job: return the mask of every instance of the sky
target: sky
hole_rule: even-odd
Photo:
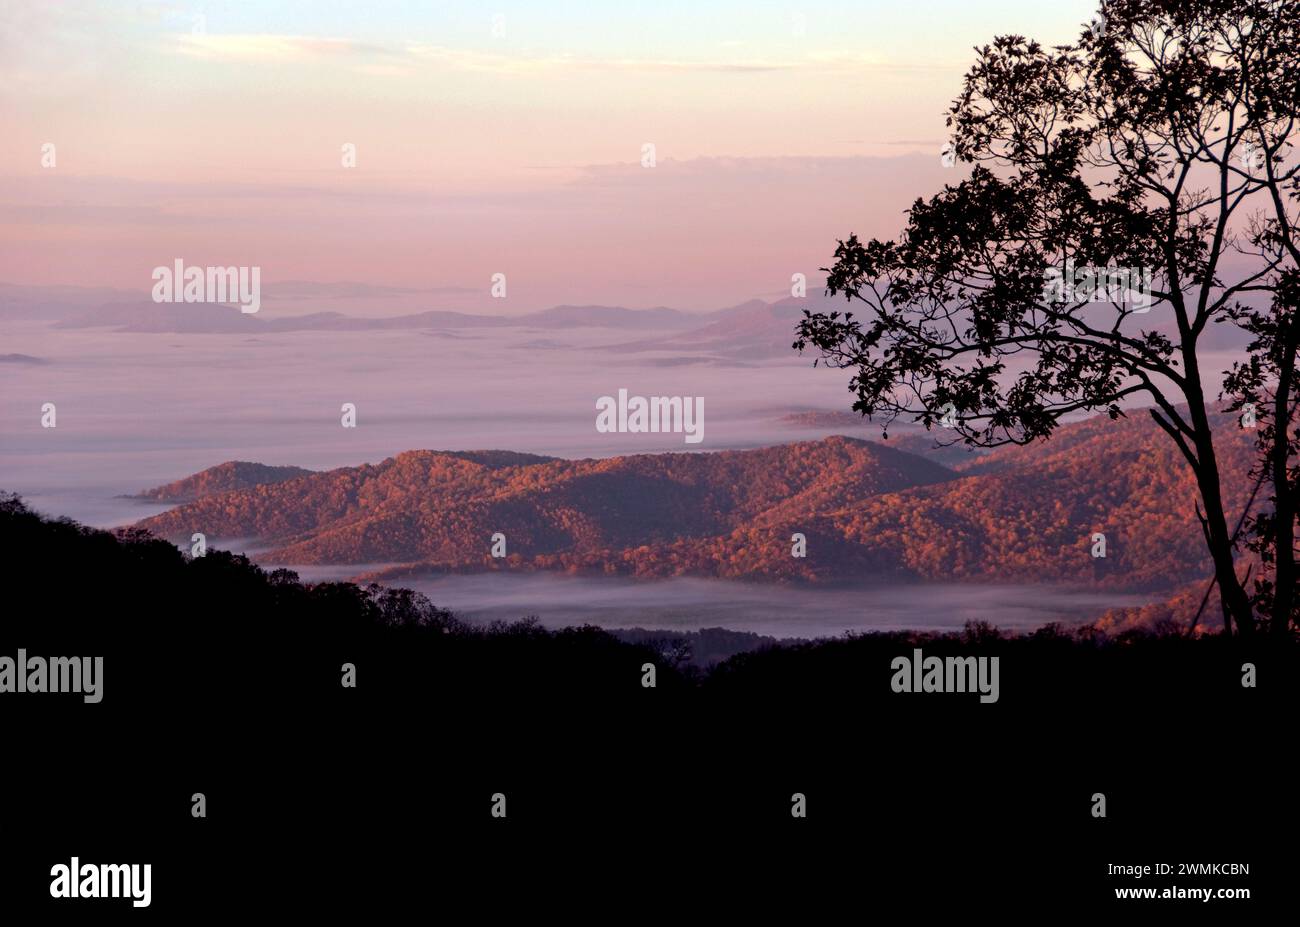
[[[469,294],[428,306],[510,314],[566,302],[707,309],[787,293],[792,272],[815,279],[841,237],[895,234],[908,204],[954,178],[939,163],[945,114],[977,46],[1010,31],[1055,44],[1074,40],[1095,10],[1089,2],[736,3],[399,3],[393,2],[91,3],[4,0],[0,22],[0,282],[103,285],[147,291],[152,268],[172,263],[261,266],[263,281],[344,280]],[[484,300],[495,272],[507,274],[507,299]],[[343,167],[343,145],[355,145],[355,167]],[[46,144],[54,145],[54,166],[42,165]],[[645,145],[654,145],[654,167],[644,166]]]

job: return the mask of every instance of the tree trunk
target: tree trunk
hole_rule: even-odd
[[[1213,562],[1223,610],[1225,632],[1231,634],[1234,623],[1239,636],[1246,638],[1254,636],[1255,624],[1251,603],[1236,572],[1232,541],[1224,518],[1217,470],[1217,466],[1211,466],[1213,472],[1200,478],[1201,496],[1206,509],[1207,541]]]
[[[1206,540],[1213,563],[1223,611],[1225,633],[1232,634],[1234,624],[1240,637],[1252,637],[1255,629],[1253,610],[1248,596],[1236,573],[1233,538],[1228,528],[1224,510],[1219,472],[1210,425],[1202,402],[1193,402],[1190,407],[1198,464],[1195,470],[1204,509]]]
[[[1194,343],[1185,340],[1183,347],[1184,361],[1188,383],[1185,392],[1188,402],[1196,459],[1194,469],[1204,509],[1206,541],[1213,563],[1223,611],[1225,633],[1231,635],[1235,623],[1238,635],[1244,638],[1254,637],[1255,623],[1252,605],[1243,585],[1236,574],[1233,537],[1228,528],[1224,510],[1218,465],[1213,443],[1213,435],[1206,410],[1200,379],[1199,365]]]
[[[1273,443],[1270,449],[1271,476],[1274,488],[1274,528],[1275,582],[1271,629],[1276,639],[1289,636],[1297,576],[1294,550],[1295,500],[1288,474],[1292,409],[1290,401],[1295,361],[1295,348],[1293,344],[1284,348],[1274,400],[1274,418]],[[1300,323],[1299,315],[1289,328],[1295,329]]]

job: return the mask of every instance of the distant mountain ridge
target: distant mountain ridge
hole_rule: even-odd
[[[610,331],[612,342],[601,349],[614,354],[670,354],[681,362],[705,362],[722,357],[732,363],[794,356],[791,346],[803,310],[823,310],[840,304],[818,293],[802,299],[787,298],[771,303],[756,299],[707,313],[687,312],[662,306],[644,309],[597,305],[563,305],[515,316],[482,315],[458,311],[432,310],[378,317],[349,315],[331,310],[288,316],[265,313],[243,313],[234,305],[158,303],[142,298],[72,308],[53,317],[54,329],[103,328],[122,333],[222,334],[269,334],[308,331],[355,331],[432,330],[445,334],[462,329],[480,331],[525,328],[554,332],[576,329]],[[305,284],[286,285],[296,301],[312,299],[312,290]],[[538,342],[537,348],[566,347],[563,343]],[[636,340],[616,340],[636,334]]]
[[[561,305],[513,316],[435,309],[380,316],[350,315],[336,310],[340,300],[365,300],[373,307],[394,296],[435,298],[443,290],[464,294],[463,288],[410,289],[345,282],[323,284],[300,281],[285,281],[262,286],[263,309],[256,313],[242,313],[238,306],[223,304],[156,303],[142,293],[76,288],[52,288],[47,296],[42,288],[0,287],[0,315],[7,311],[12,318],[47,318],[55,329],[105,329],[117,333],[213,335],[226,334],[262,335],[311,331],[344,332],[424,330],[447,337],[459,330],[484,332],[520,328],[559,333],[569,330],[609,331],[610,341],[600,349],[613,355],[636,354],[646,364],[743,364],[777,358],[795,360],[792,344],[803,312],[846,308],[843,299],[827,296],[815,287],[806,297],[786,297],[770,302],[757,298],[712,311],[692,312],[661,306],[639,309],[605,305]],[[301,307],[317,301],[332,308],[288,316],[276,311],[275,301]],[[537,340],[526,345],[542,349],[571,347],[566,343]]]
[[[381,574],[388,580],[421,571],[554,570],[654,577],[685,575],[758,580],[845,582],[922,579],[1094,584],[1130,589],[1168,588],[1209,575],[1195,514],[1191,477],[1172,445],[1147,418],[1137,415],[1117,422],[1096,419],[1061,427],[1056,438],[1031,448],[1002,448],[966,463],[964,473],[886,445],[839,436],[758,450],[636,455],[597,460],[563,460],[502,452],[409,451],[380,462],[206,496],[138,523],[164,537],[258,538],[272,549],[258,558],[272,564],[403,563]],[[1219,441],[1228,507],[1235,514],[1249,492],[1250,437],[1225,423]],[[490,557],[491,537],[498,532],[506,536],[507,559]],[[1107,534],[1107,557],[1091,557],[1094,532]],[[808,556],[791,556],[794,533],[807,537]]]
[[[713,311],[691,312],[660,306],[642,309],[602,305],[562,305],[514,316],[487,315],[449,309],[430,309],[382,316],[348,315],[334,309],[360,303],[370,309],[379,304],[444,299],[466,309],[475,306],[475,289],[459,286],[413,288],[345,281],[323,282],[292,280],[266,282],[262,287],[263,311],[248,315],[231,305],[153,303],[146,292],[97,287],[0,285],[0,319],[45,319],[58,328],[101,328],[130,333],[219,334],[263,334],[306,331],[337,331],[490,329],[522,326],[552,331],[577,328],[608,329],[612,333],[638,333],[639,337],[615,341],[604,348],[613,353],[671,353],[681,362],[712,363],[723,357],[731,364],[793,356],[794,329],[803,312],[852,311],[859,315],[870,314],[865,305],[826,295],[819,284],[810,284],[806,297],[785,296],[771,301],[757,298]],[[1208,349],[1241,349],[1251,340],[1238,326],[1222,325],[1202,333],[1201,345]],[[1178,339],[1172,317],[1154,317],[1131,322]],[[286,316],[275,310],[287,303],[296,308],[315,301],[331,306],[329,310]]]
[[[709,318],[664,307],[640,310],[611,306],[560,306],[516,316],[481,315],[455,311],[431,310],[384,317],[351,316],[335,311],[267,317],[260,313],[242,313],[238,307],[222,304],[157,303],[142,299],[107,303],[69,313],[54,323],[56,329],[109,328],[123,332],[185,333],[193,334],[266,333],[324,330],[329,331],[358,331],[436,328],[502,328],[516,326],[550,329],[583,327],[663,330],[707,323]]]

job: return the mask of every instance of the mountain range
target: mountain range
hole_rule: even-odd
[[[1112,422],[1104,416],[1062,426],[1051,439],[1031,446],[999,448],[951,467],[884,444],[840,436],[755,450],[634,455],[599,459],[567,460],[503,451],[409,451],[375,464],[308,473],[235,488],[204,470],[153,499],[195,493],[195,499],[138,524],[178,542],[201,530],[211,540],[254,537],[263,547],[261,562],[291,564],[395,564],[373,575],[388,580],[425,571],[550,570],[655,577],[687,575],[737,579],[845,583],[888,580],[1001,581],[1095,585],[1130,590],[1169,589],[1210,573],[1195,513],[1192,477],[1173,446],[1145,414]],[[1251,437],[1225,416],[1219,422],[1219,449],[1231,521],[1250,493]],[[492,535],[505,535],[507,558],[491,557]],[[791,556],[795,532],[807,539],[807,557]],[[1106,534],[1106,557],[1091,556],[1096,532]]]
[[[0,319],[46,319],[57,329],[97,329],[120,333],[215,334],[259,335],[316,331],[422,331],[453,338],[458,331],[487,333],[510,328],[552,332],[576,329],[609,331],[612,340],[601,349],[610,354],[658,355],[645,361],[658,366],[726,360],[732,364],[791,357],[795,330],[804,310],[820,312],[852,310],[862,315],[866,307],[827,295],[816,287],[805,297],[785,297],[769,302],[758,298],[708,312],[689,312],[661,306],[641,309],[602,305],[562,305],[514,316],[434,309],[379,316],[372,309],[394,299],[417,307],[427,300],[453,295],[463,302],[474,294],[462,287],[446,287],[421,290],[356,283],[268,282],[261,292],[271,309],[247,315],[233,305],[154,303],[146,294],[100,288],[0,286]],[[1240,348],[1249,339],[1237,326],[1214,326],[1200,338],[1206,349]],[[1143,326],[1178,339],[1172,317],[1166,313],[1142,321]],[[348,315],[334,308],[302,314],[298,308],[311,304],[367,307],[366,315]],[[541,349],[573,347],[566,343],[541,340],[521,345]],[[296,314],[285,315],[280,310],[287,306]]]
[[[772,302],[755,299],[709,312],[689,312],[661,306],[642,309],[600,305],[562,305],[518,315],[481,314],[436,309],[389,315],[349,315],[334,309],[287,315],[277,312],[243,313],[234,305],[155,303],[146,295],[104,288],[34,287],[0,284],[0,319],[45,319],[57,330],[93,329],[119,333],[260,335],[317,331],[424,331],[450,336],[457,332],[491,332],[510,328],[561,333],[573,329],[609,331],[612,342],[605,349],[614,354],[671,354],[681,363],[715,354],[736,362],[791,356],[794,329],[804,309],[820,311],[843,307],[842,302],[815,291],[804,299],[789,297]],[[425,292],[436,298],[440,290],[416,291],[351,283],[326,284],[292,281],[264,285],[263,296],[274,307],[296,307],[314,302],[381,305],[390,296],[419,297]],[[566,341],[525,344],[538,348],[566,348]]]
[[[697,322],[693,315],[664,307],[640,310],[603,306],[559,306],[518,316],[496,316],[437,310],[382,317],[359,317],[331,311],[267,318],[241,312],[237,307],[220,304],[193,305],[135,300],[107,303],[71,313],[53,324],[57,329],[108,328],[123,332],[183,333],[196,334],[265,333],[308,331],[352,331],[459,328],[500,328],[514,326],[555,329],[585,326],[633,329],[658,329],[688,326]]]

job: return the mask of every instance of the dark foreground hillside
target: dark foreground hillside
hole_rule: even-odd
[[[627,643],[593,627],[549,632],[529,622],[474,628],[406,590],[333,583],[304,586],[288,571],[269,572],[218,550],[195,560],[142,533],[112,534],[41,519],[12,498],[0,505],[7,599],[0,625],[0,656],[103,656],[98,704],[74,694],[0,692],[5,792],[6,873],[29,894],[52,864],[72,856],[154,862],[154,913],[240,907],[242,893],[264,893],[291,909],[467,890],[509,868],[541,886],[626,884],[629,897],[661,896],[674,879],[721,878],[721,860],[747,872],[734,891],[811,905],[834,886],[862,899],[910,897],[947,866],[946,892],[980,892],[1012,908],[1047,891],[1083,907],[1115,905],[1107,862],[1249,862],[1256,893],[1271,898],[1282,857],[1271,846],[1294,838],[1296,801],[1289,761],[1297,691],[1295,651],[1256,651],[1216,637],[1073,634],[1054,628],[1010,640],[981,625],[952,636],[884,634],[758,650],[700,670],[675,644]],[[996,702],[972,692],[913,694],[893,692],[891,661],[919,650],[926,656],[999,658]],[[190,816],[197,792],[206,796],[207,817]],[[790,814],[796,792],[805,797],[807,818]],[[1255,687],[1242,687],[1244,663],[1254,664]],[[342,685],[344,663],[355,668],[355,688]],[[492,817],[495,795],[505,798],[506,817]],[[1092,816],[1098,793],[1105,795],[1106,817]],[[642,685],[652,664],[656,686]]]

